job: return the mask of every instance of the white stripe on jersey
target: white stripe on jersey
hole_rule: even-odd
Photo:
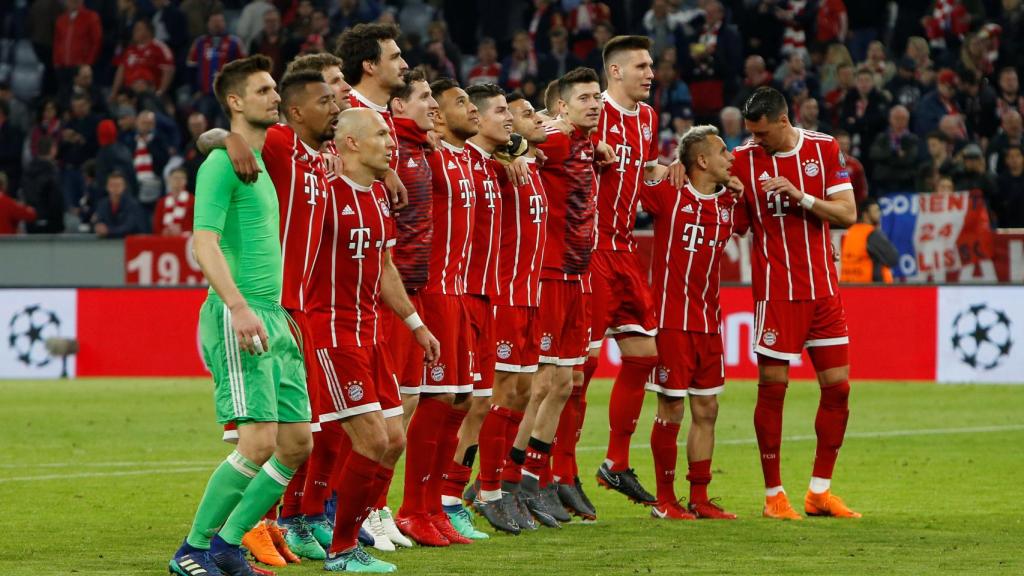
[[[335,369],[326,349],[321,349],[316,351],[319,361],[327,380],[327,388],[336,409],[345,409],[346,405],[343,392],[340,387]]]
[[[704,289],[701,296],[703,303],[703,307],[702,314],[704,318],[706,332],[710,332],[710,324],[707,313],[707,301],[706,297],[707,291],[710,285],[710,277],[711,271],[714,267],[716,257],[718,253],[717,244],[713,246],[705,278]],[[718,243],[721,221],[721,217],[719,209],[719,198],[717,195],[713,198],[716,217],[715,238],[714,242]]]
[[[811,259],[809,234],[808,229],[808,220],[807,216],[812,213],[801,206],[801,210],[805,212],[802,222],[805,240],[805,248],[807,260],[811,295],[813,301],[816,297],[816,293],[814,281],[814,267]],[[805,193],[804,176],[801,159],[800,150],[797,150],[796,159],[798,171],[799,185],[798,189]],[[824,173],[824,167],[818,171]],[[819,166],[824,166],[820,163]]]
[[[354,303],[356,315],[355,336],[356,346],[362,346],[361,335],[362,321],[360,297],[361,299],[361,292],[360,288],[363,282],[363,263],[364,259],[359,259],[357,279],[354,291],[355,299]],[[362,210],[359,202],[358,193],[353,186],[348,186],[352,192],[352,201],[355,206],[360,228],[364,228],[364,220]]]
[[[538,267],[537,262],[538,255],[543,255],[540,244],[541,238],[543,234],[546,242],[546,225],[547,221],[545,216],[544,225],[544,231],[541,230],[539,226],[535,236],[535,247],[531,257],[531,264],[528,278],[532,278]],[[532,293],[532,288],[534,284],[539,284],[536,282],[527,282],[528,301],[533,302],[539,302],[540,295],[538,286],[538,293],[535,298]],[[537,195],[537,191],[534,178],[530,178],[531,195]],[[547,198],[545,196],[545,211],[548,210]],[[517,227],[518,225],[518,217],[517,219]]]
[[[387,229],[380,203],[375,200],[373,203],[376,209],[379,225],[382,232],[382,244],[377,251],[377,275],[374,285],[374,294],[380,295],[381,291],[381,284],[383,269],[383,261],[385,253],[388,247],[386,240]],[[373,301],[372,310],[374,314],[374,330],[373,334],[374,344],[378,343],[378,334],[379,320],[380,316],[377,312],[377,308],[379,297]],[[371,190],[364,193],[373,195],[373,187],[371,184]]]
[[[281,249],[282,259],[281,257],[282,271],[286,269],[285,264],[288,252],[287,247],[290,236],[293,203],[294,204],[296,172],[296,162],[298,154],[298,147],[296,142],[298,138],[297,133],[293,131],[293,136],[291,162],[291,170],[287,209],[285,219],[283,232],[281,240],[282,245]],[[300,282],[299,299],[300,308],[304,308],[304,291],[303,282]],[[302,272],[306,271],[305,265]],[[307,259],[308,257],[308,246],[307,248]]]
[[[331,264],[330,278],[331,284],[330,319],[330,327],[332,342],[332,347],[338,347],[338,340],[336,328],[336,288],[337,266],[337,258],[339,227],[336,195],[331,195],[333,230],[333,234]]]
[[[446,217],[447,219],[444,264],[442,268],[441,281],[441,286],[442,294],[448,294],[447,289],[447,274],[448,266],[451,256],[452,222],[452,212],[454,196],[447,170],[441,170],[446,183],[447,191],[447,206]],[[440,149],[437,153],[441,155],[441,167],[445,166],[445,159],[444,154]]]
[[[668,237],[668,245],[666,250],[665,263],[665,274],[663,280],[662,295],[662,299],[659,316],[660,328],[665,328],[665,310],[667,305],[668,293],[667,286],[670,275],[670,262],[673,251],[672,246],[675,235],[675,227],[677,216],[680,210],[679,206],[681,199],[681,195],[677,194],[675,202],[673,206]]]
[[[689,288],[690,282],[689,278],[692,267],[695,252],[689,252],[688,261],[685,274],[683,279],[684,299],[683,305],[684,309],[683,324],[683,329],[688,331],[689,327],[688,319],[689,313]],[[695,228],[692,234],[697,234],[700,227],[702,210],[698,207],[695,211]]]
[[[785,216],[778,218],[785,257],[789,300],[793,300],[793,286],[790,261],[784,220]],[[779,177],[779,173],[777,161],[777,157],[773,155],[772,159],[775,178]],[[781,192],[776,192],[780,205],[783,201],[783,197]],[[797,152],[799,151],[799,147],[797,147]]]
[[[473,218],[475,215],[475,207],[473,211],[466,210],[466,231],[462,253],[461,288],[457,288],[460,281],[456,280],[457,287],[456,294],[463,294],[466,288],[466,276],[468,272],[471,255],[473,234],[472,229]],[[468,167],[465,161],[465,151],[458,158],[457,164],[460,175],[460,181],[465,180],[474,185],[473,189],[467,192],[471,198],[470,203],[475,203],[475,185],[471,176],[468,177],[464,169]],[[447,171],[445,171],[446,177],[447,180]],[[461,196],[461,189],[459,192]]]
[[[508,285],[508,302],[513,302],[515,297],[514,288],[518,270],[522,235],[520,201],[519,187],[513,184],[513,191],[515,207],[516,235],[516,243],[512,271]],[[532,177],[530,180],[532,188]],[[531,271],[532,269],[532,260],[531,262]]]
[[[771,264],[767,252],[767,244],[766,227],[760,210],[757,192],[757,179],[754,167],[753,154],[749,154],[750,182],[751,180],[752,192],[751,197],[753,198],[755,206],[755,213],[761,223],[762,233],[762,253],[766,262],[765,281],[766,293],[765,298],[769,299],[770,291]]]
[[[823,257],[825,264],[825,269],[829,292],[830,296],[834,296],[834,291],[831,282],[832,282],[829,263],[828,248],[830,241],[826,234],[824,225],[821,229],[823,244]],[[826,189],[826,172],[822,154],[820,144],[816,144],[819,166],[824,167],[819,171],[822,182],[822,188]]]

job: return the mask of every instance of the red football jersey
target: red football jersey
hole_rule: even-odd
[[[585,133],[578,129],[568,136],[555,129],[548,129],[548,140],[539,146],[547,158],[540,171],[543,185],[549,200],[548,232],[542,272],[542,278],[572,280],[587,272],[594,244],[594,224],[596,185],[594,174],[594,145]]]
[[[773,299],[790,300],[808,300],[835,295],[838,291],[838,276],[834,265],[835,257],[828,223],[801,207],[786,194],[767,194],[761,187],[761,182],[777,176],[784,177],[805,193],[821,199],[852,188],[845,160],[835,139],[822,133],[798,129],[799,141],[792,151],[771,155],[750,140],[733,151],[735,160],[732,171],[744,184],[744,203],[753,238],[752,257],[752,278],[754,299],[758,301]]]
[[[498,177],[502,184],[501,239],[502,256],[499,263],[499,272],[501,296],[493,302],[513,306],[526,306],[535,307],[539,305],[539,282],[546,242],[548,200],[534,157],[526,157],[530,170],[530,180],[526,185],[516,186],[506,177]]]
[[[682,189],[675,189],[667,179],[654,183],[645,183],[641,197],[644,209],[654,217],[654,248],[652,256],[652,282],[660,329],[674,329],[715,334],[720,332],[720,308],[719,303],[720,267],[722,255],[733,231],[735,198],[723,187],[713,195],[703,195],[687,183]]]
[[[423,292],[455,295],[465,294],[465,264],[472,236],[476,202],[476,195],[467,151],[442,141],[440,148],[428,156],[432,177],[432,195],[433,241],[431,247],[428,278]]]
[[[597,235],[595,247],[599,250],[619,250],[632,252],[637,247],[633,235],[637,212],[637,204],[644,179],[644,172],[647,167],[657,165],[659,156],[657,135],[658,131],[657,115],[651,106],[641,101],[632,112],[621,106],[606,91],[603,95],[604,102],[596,135],[597,140],[606,142],[615,152],[617,163],[603,167],[596,167],[598,188],[596,220]]]
[[[143,81],[149,83],[154,89],[159,88],[164,70],[174,69],[175,65],[174,55],[168,46],[159,40],[154,39],[143,45],[132,43],[113,59],[113,65],[118,66],[123,66],[122,79],[122,87],[131,88],[136,81]]]
[[[502,197],[500,184],[498,178],[498,171],[504,172],[504,168],[486,152],[471,142],[467,142],[467,146],[476,198],[474,230],[466,262],[466,292],[472,294],[494,296],[499,296],[499,248],[501,241],[502,225]]]
[[[276,124],[268,129],[262,152],[262,158],[278,195],[283,264],[282,307],[291,310],[301,310],[305,308],[309,277],[320,241],[329,192],[329,185],[320,153],[303,142],[291,127],[285,124]]]
[[[433,239],[431,171],[428,160],[427,133],[417,127],[413,120],[399,117],[394,119],[398,136],[398,145],[402,159],[396,172],[408,191],[408,205],[394,214],[397,242],[393,252],[394,262],[401,275],[406,290],[421,290],[427,281],[430,252]]]
[[[387,106],[380,106],[370,101],[363,95],[353,88],[349,95],[349,101],[352,108],[368,108],[377,111],[383,118],[389,127],[392,140],[397,144],[398,140],[396,129],[392,115]],[[391,168],[397,172],[398,165],[400,154],[396,146],[389,163]]]
[[[323,246],[316,258],[316,272],[310,282],[308,315],[317,348],[376,345],[383,336],[379,312],[382,268],[387,250],[396,243],[387,221],[391,219],[387,192],[382,182],[376,180],[371,187],[362,186],[343,176],[331,181],[332,189],[322,234]]]

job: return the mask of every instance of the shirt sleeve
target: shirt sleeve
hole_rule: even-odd
[[[656,216],[662,212],[662,200],[671,188],[666,179],[654,182],[645,180],[642,185],[640,191],[640,203],[643,211]]]
[[[658,165],[659,151],[659,144],[657,138],[658,132],[658,118],[652,107],[650,114],[650,137],[647,144],[647,150],[645,155],[646,161],[643,167],[648,168]],[[643,133],[640,138],[644,138]]]
[[[537,147],[542,150],[546,157],[546,164],[554,165],[563,162],[568,158],[569,146],[568,137],[560,131],[553,129],[548,129],[548,139]]]
[[[846,158],[840,150],[837,141],[833,141],[830,145],[825,160],[824,158],[826,172],[825,195],[830,196],[837,193],[849,190],[852,191],[853,187],[851,182],[850,173]]]
[[[196,193],[194,213],[194,230],[207,230],[222,234],[231,200],[234,192],[239,183],[226,152],[220,149],[213,150],[199,168],[196,183]]]

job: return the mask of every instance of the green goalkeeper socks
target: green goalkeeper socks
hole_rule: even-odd
[[[239,545],[245,533],[252,529],[273,505],[277,503],[282,496],[286,487],[296,471],[285,467],[275,456],[271,457],[249,485],[240,501],[227,519],[219,533],[220,537],[229,544]]]
[[[199,549],[210,549],[210,540],[242,499],[246,489],[259,474],[261,468],[234,450],[218,467],[211,476],[195,516],[193,524],[187,539],[188,544]]]

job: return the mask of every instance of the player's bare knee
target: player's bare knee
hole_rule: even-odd
[[[685,397],[675,397],[659,394],[658,399],[657,417],[662,420],[673,423],[682,423],[685,413]]]
[[[780,365],[759,363],[759,384],[777,383],[788,384],[788,364],[782,364]]]
[[[818,377],[819,383],[822,388],[835,386],[849,381],[849,366],[847,365],[824,370],[818,373]]]
[[[694,395],[690,396],[692,417],[694,425],[713,426],[717,420],[718,412],[718,407],[717,396],[700,396]]]
[[[655,338],[648,336],[632,336],[634,337],[624,338],[617,341],[618,346],[622,352],[623,356],[640,357],[657,357],[658,355]]]

